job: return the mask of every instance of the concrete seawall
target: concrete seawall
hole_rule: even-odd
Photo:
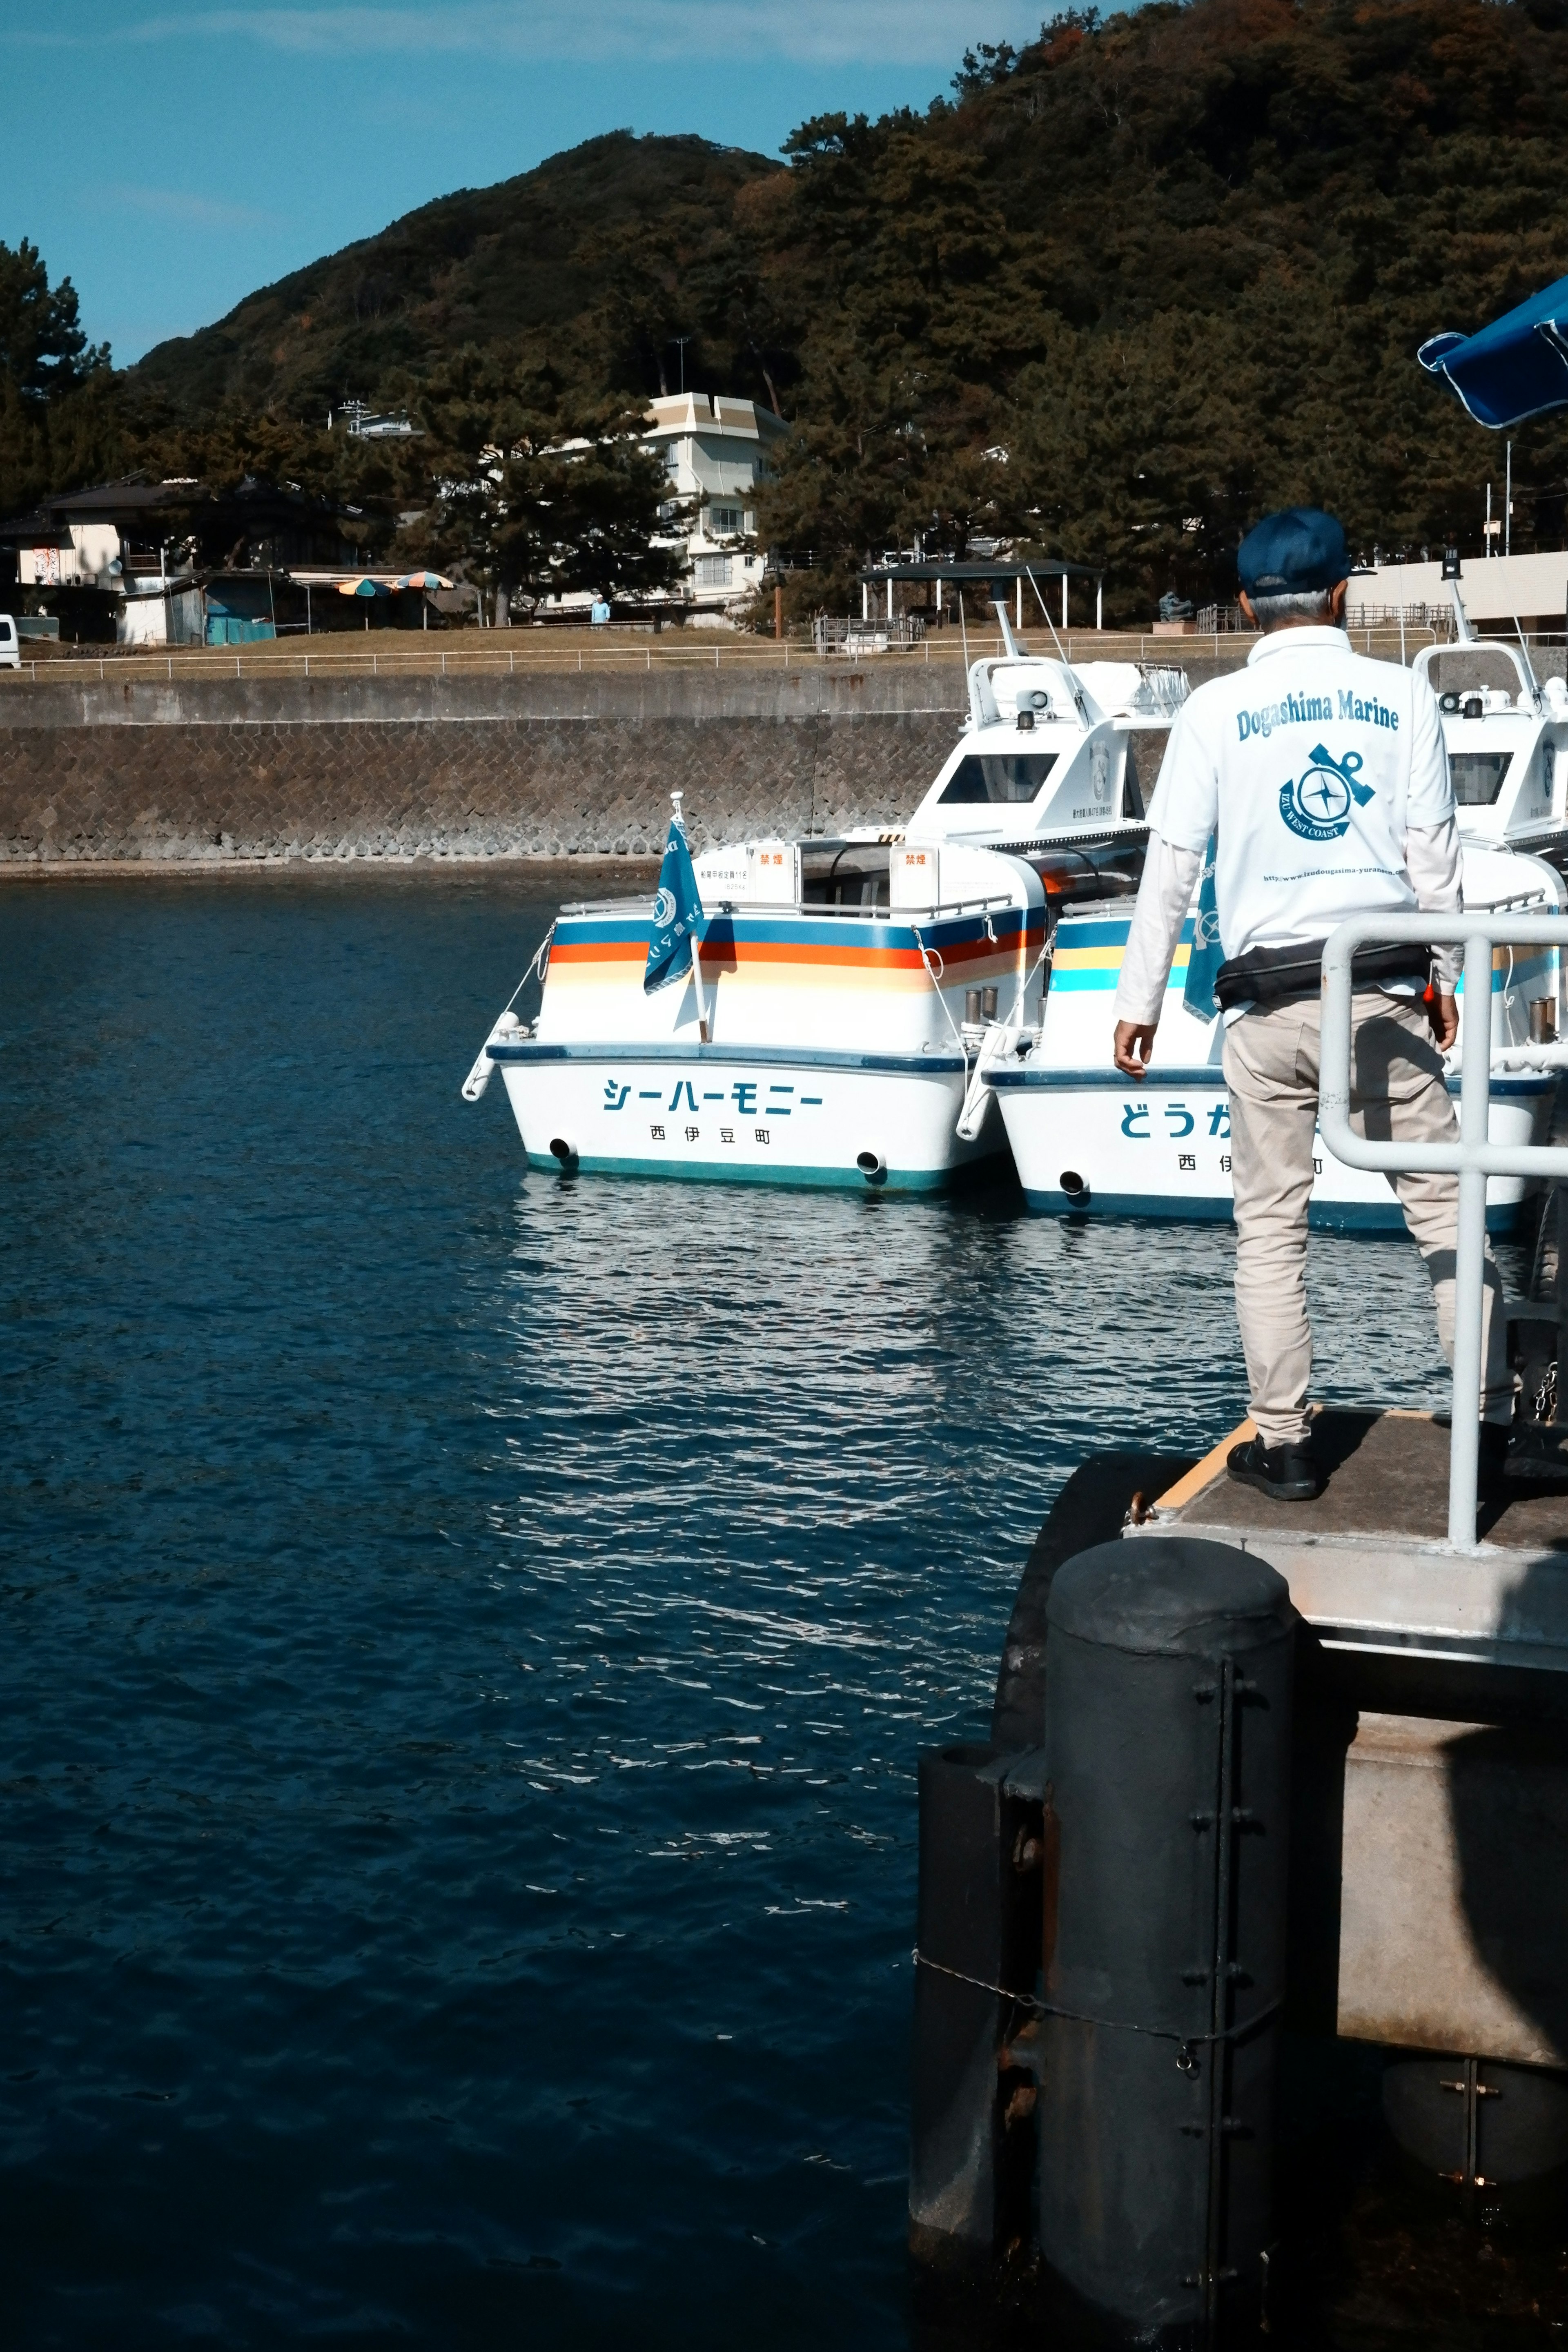
[[[40,875],[86,866],[217,869],[363,860],[399,866],[426,861],[657,856],[665,834],[670,788],[682,787],[694,844],[780,832],[786,835],[902,824],[950,750],[963,717],[963,677],[957,664],[887,661],[857,668],[668,666],[632,671],[520,671],[514,676],[139,677],[58,674],[0,688],[0,873]]]
[[[91,863],[204,864],[658,855],[668,822],[670,788],[683,788],[694,841],[900,823],[950,750],[962,716],[963,677],[953,666],[891,666],[853,672],[655,669],[646,672],[394,678],[247,678],[41,680],[0,690],[0,871]]]

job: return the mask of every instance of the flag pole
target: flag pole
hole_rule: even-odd
[[[704,1044],[710,1042],[710,1026],[700,964],[701,938],[694,932],[692,943],[692,973],[700,1020],[700,1041]],[[683,791],[672,790],[670,795],[674,812],[674,819],[685,839],[686,834],[682,806]],[[689,856],[689,843],[688,838],[687,845]]]

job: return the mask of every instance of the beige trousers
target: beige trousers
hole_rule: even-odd
[[[1254,1423],[1267,1446],[1300,1443],[1307,1433],[1312,1340],[1306,1310],[1305,1269],[1320,1073],[1321,999],[1307,998],[1245,1014],[1226,1030],[1223,1066],[1231,1101],[1231,1146],[1237,1234],[1236,1295]],[[1368,992],[1353,998],[1351,1118],[1355,1130],[1379,1139],[1455,1141],[1458,1131],[1438,1053],[1419,1004]],[[1389,1178],[1431,1278],[1440,1342],[1452,1362],[1458,1185],[1457,1176],[1403,1174]],[[1500,1285],[1489,1245],[1483,1298],[1483,1418],[1506,1423],[1513,1411]],[[1378,1367],[1368,1363],[1365,1377],[1375,1396]]]

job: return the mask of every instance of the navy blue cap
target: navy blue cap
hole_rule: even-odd
[[[1250,595],[1274,596],[1328,590],[1349,577],[1351,567],[1343,529],[1336,519],[1320,509],[1290,509],[1266,517],[1242,540],[1237,557],[1240,585]]]

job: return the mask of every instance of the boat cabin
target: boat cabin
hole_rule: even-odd
[[[1499,639],[1424,648],[1413,667],[1426,677],[1437,696],[1462,833],[1468,842],[1528,849],[1568,869],[1568,818],[1563,803],[1568,782],[1568,686],[1558,677],[1538,682],[1523,648]]]
[[[1110,661],[1078,665],[1016,651],[970,666],[968,709],[961,737],[906,827],[910,840],[964,838],[1000,846],[1098,837],[1145,827],[1146,810],[1172,724],[1188,689],[1182,671]]]

